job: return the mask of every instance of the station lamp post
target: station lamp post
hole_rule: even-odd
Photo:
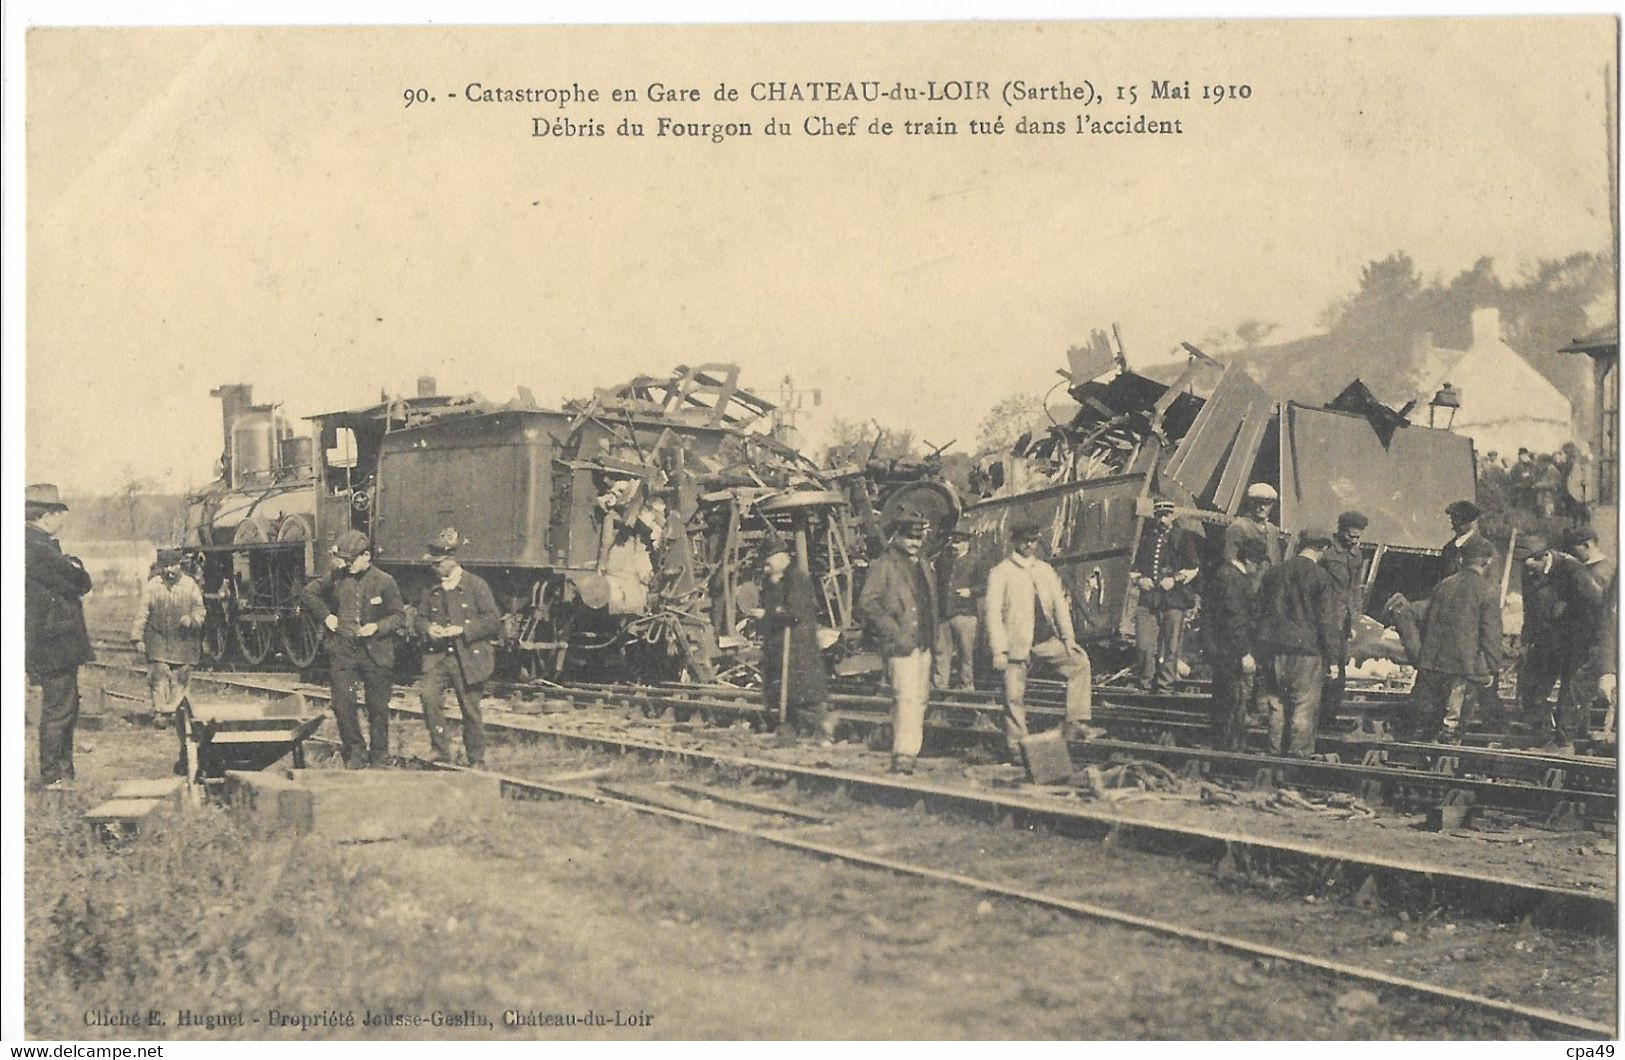
[[[1460,407],[1460,393],[1446,380],[1429,403],[1429,427],[1448,429],[1452,427],[1455,414]],[[1438,423],[1438,419],[1445,419],[1443,424]]]

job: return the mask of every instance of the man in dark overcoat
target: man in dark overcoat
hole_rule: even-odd
[[[94,658],[83,612],[82,598],[91,591],[91,578],[78,558],[64,553],[56,537],[68,510],[55,484],[44,483],[25,487],[25,669],[30,681],[42,688],[38,730],[40,781],[46,788],[61,790],[70,787],[75,775],[73,759],[74,733],[79,714],[78,667]]]
[[[1473,704],[1478,701],[1482,689],[1494,688],[1502,656],[1501,613],[1497,587],[1491,584],[1486,573],[1496,552],[1482,536],[1473,536],[1461,546],[1462,569],[1438,584],[1424,614],[1417,675],[1410,702],[1423,739],[1431,736],[1444,742],[1459,742]]]
[[[1257,664],[1254,652],[1254,606],[1258,573],[1269,558],[1264,542],[1249,538],[1238,543],[1236,557],[1222,564],[1209,581],[1204,610],[1208,644],[1208,657],[1212,671],[1211,735],[1214,749],[1228,751],[1244,750],[1246,739],[1246,712],[1251,699]]]
[[[1270,753],[1306,757],[1314,753],[1319,719],[1319,705],[1329,661],[1338,649],[1343,612],[1335,583],[1318,563],[1325,548],[1331,544],[1331,535],[1323,530],[1305,528],[1298,533],[1298,552],[1293,558],[1270,568],[1262,577],[1255,605],[1254,648],[1260,652],[1259,702],[1269,715]]]
[[[371,546],[364,532],[349,529],[339,536],[332,551],[342,565],[306,585],[301,602],[329,631],[327,639],[333,709],[341,738],[341,754],[347,767],[358,769],[386,763],[389,751],[389,704],[392,692],[395,657],[394,635],[405,627],[404,602],[394,577],[371,565]],[[356,686],[362,687],[371,744],[363,735],[355,699]]]
[[[825,709],[827,681],[818,639],[818,606],[811,578],[783,545],[775,545],[764,561],[764,581],[761,595],[764,704],[770,712],[777,712],[783,704],[789,714],[780,735],[788,739],[797,731],[832,740],[835,728]]]

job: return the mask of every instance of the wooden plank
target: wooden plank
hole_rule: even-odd
[[[93,823],[136,822],[144,819],[164,804],[162,799],[148,798],[115,798],[86,811],[84,815],[85,820]]]

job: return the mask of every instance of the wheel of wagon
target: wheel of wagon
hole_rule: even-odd
[[[238,618],[233,628],[238,654],[246,664],[257,666],[261,664],[269,657],[275,637],[273,623],[251,618]]]
[[[224,659],[230,648],[230,629],[223,606],[217,601],[210,600],[207,604],[201,644],[202,655],[211,663],[218,663]]]

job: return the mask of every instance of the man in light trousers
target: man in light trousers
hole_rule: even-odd
[[[1020,762],[1020,743],[1028,735],[1025,705],[1026,678],[1033,661],[1043,662],[1058,672],[1066,681],[1065,733],[1069,739],[1087,739],[1102,733],[1088,724],[1092,716],[1091,668],[1089,658],[1076,639],[1068,600],[1055,569],[1039,557],[1043,535],[1041,526],[1028,522],[1012,528],[1012,554],[991,570],[988,581],[984,617],[995,668],[1002,671],[1004,691],[1004,727],[1006,752],[1012,762]]]
[[[935,574],[920,554],[929,524],[924,518],[908,513],[892,521],[888,546],[869,568],[857,608],[871,637],[885,657],[894,697],[892,714],[893,740],[891,771],[911,775],[923,741],[923,725],[931,679],[932,646],[935,638],[937,613]]]

